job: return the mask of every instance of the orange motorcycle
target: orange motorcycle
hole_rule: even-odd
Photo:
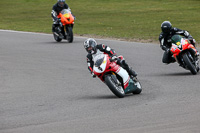
[[[67,41],[70,43],[74,42],[73,41],[73,32],[72,28],[73,30],[74,21],[74,17],[69,9],[63,9],[59,14],[58,16],[57,16],[59,20],[60,20],[59,25],[60,26],[56,27],[56,31],[54,32],[53,33],[54,39],[58,42],[59,42],[63,39],[69,40]]]

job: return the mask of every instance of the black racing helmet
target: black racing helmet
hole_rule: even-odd
[[[163,33],[169,33],[172,27],[172,24],[168,21],[164,21],[161,25],[161,29]]]
[[[97,51],[97,47],[96,49],[97,43],[93,38],[88,38],[88,39],[84,41],[84,47],[88,53],[95,54]]]
[[[66,0],[58,0],[58,6],[63,7],[64,7],[65,1]]]

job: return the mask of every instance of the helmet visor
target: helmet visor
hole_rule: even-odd
[[[91,46],[87,48],[87,52],[91,53],[93,49],[93,47]]]
[[[93,49],[90,45],[90,47],[88,47],[88,51],[91,51]]]
[[[58,2],[58,5],[61,7],[63,7],[65,3],[66,2]]]
[[[164,33],[169,33],[170,32],[170,28],[168,27],[163,27],[162,30]]]

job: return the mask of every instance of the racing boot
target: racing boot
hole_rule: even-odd
[[[130,68],[126,62],[124,61],[126,60],[121,60],[121,62],[120,63],[123,68],[127,71],[130,76],[136,77],[137,75],[135,71],[131,68]]]
[[[128,72],[130,76],[136,77],[137,75],[137,74],[132,68],[128,68],[130,69],[126,71]]]

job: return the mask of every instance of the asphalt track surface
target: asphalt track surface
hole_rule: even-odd
[[[200,133],[200,89],[199,84],[200,78],[200,74],[194,75],[180,67],[176,63],[168,65],[161,63],[161,59],[163,52],[157,44],[138,43],[112,40],[97,39],[98,43],[103,43],[115,49],[119,55],[123,55],[128,62],[134,69],[137,73],[143,87],[143,92],[139,95],[128,95],[124,98],[120,99],[115,96],[98,78],[93,79],[87,69],[86,56],[86,52],[83,46],[84,37],[75,37],[74,42],[69,44],[65,41],[60,43],[56,43],[51,35],[47,34],[27,33],[6,31],[0,30],[0,133]]]

